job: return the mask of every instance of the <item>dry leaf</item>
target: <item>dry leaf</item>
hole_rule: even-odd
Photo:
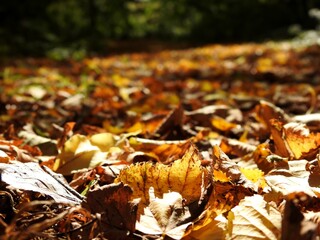
[[[308,162],[305,160],[297,160],[295,161],[289,161],[288,163],[289,169],[276,169],[268,173],[265,177],[266,182],[271,188],[275,192],[279,193],[283,196],[286,196],[292,193],[297,193],[302,192],[309,196],[313,197],[320,196],[320,190],[319,185],[315,187],[310,185],[310,173],[305,170]]]
[[[208,183],[208,172],[201,164],[200,156],[198,150],[191,144],[181,159],[176,160],[170,165],[164,165],[160,163],[156,163],[146,162],[129,166],[129,167],[121,171],[119,175],[115,180],[115,182],[121,182],[130,186],[133,190],[132,198],[136,198],[141,197],[141,203],[147,205],[149,202],[149,188],[153,186],[156,197],[161,197],[163,193],[172,192],[177,192],[181,194],[184,199],[186,199],[186,204],[189,204],[195,201],[198,201],[201,195],[203,182],[205,187]]]
[[[179,193],[175,192],[164,193],[162,198],[155,197],[152,186],[150,189],[150,197],[149,195],[150,202],[148,206],[144,208],[144,213],[140,217],[136,225],[136,229],[146,234],[151,235],[157,235],[163,237],[168,236],[173,239],[181,239],[184,234],[186,229],[192,222],[187,221],[191,216],[189,209],[185,204],[185,201]]]
[[[241,173],[240,169],[236,163],[232,162],[229,158],[218,146],[214,146],[213,149],[214,160],[213,163],[213,170],[219,171],[219,170],[225,173],[226,175],[230,180],[232,182],[239,184],[243,184],[244,188],[245,187],[253,190],[257,188]]]
[[[283,125],[283,123],[273,119],[271,122],[271,133],[274,140],[276,149],[276,153],[283,157],[288,157],[291,159],[300,159],[305,158],[310,159],[314,158],[317,153],[318,153],[318,149],[320,145],[320,133],[315,134],[310,132],[308,128],[304,124],[292,122],[287,124]]]
[[[57,145],[57,141],[44,137],[38,135],[33,131],[32,126],[31,124],[26,124],[28,125],[24,126],[23,130],[18,133],[18,136],[24,139],[26,143],[30,145],[31,146],[35,146],[39,147],[43,155],[48,155],[46,156],[52,155],[56,155],[58,152]]]
[[[281,230],[281,213],[276,207],[271,204],[264,201],[262,196],[258,195],[247,197],[240,201],[239,205],[235,207],[229,212],[228,216],[227,239],[272,239],[276,240],[280,238]]]
[[[90,210],[93,213],[97,213],[101,214],[101,231],[107,231],[110,226],[113,228],[121,229],[124,231],[135,231],[135,221],[136,223],[138,205],[140,200],[138,199],[130,200],[132,195],[132,189],[128,186],[121,183],[117,183],[103,186],[90,191],[89,192],[86,199],[83,203],[83,206]]]
[[[183,239],[192,240],[199,240],[206,239],[215,240],[226,239],[226,233],[227,219],[221,214],[214,218],[212,212],[211,214],[209,210],[207,210],[199,221],[194,223],[192,226],[191,233],[184,237]]]
[[[306,220],[303,215],[294,203],[293,201],[288,201],[285,203],[285,207],[282,222],[282,230],[281,239],[284,240],[309,240],[316,239],[317,235],[317,224],[316,224],[311,221]]]
[[[240,168],[240,170],[244,175],[247,179],[251,181],[260,188],[263,189],[268,186],[267,185],[266,182],[264,178],[264,174],[260,169],[256,169]]]
[[[275,119],[284,123],[288,122],[290,118],[289,117],[281,108],[277,107],[273,104],[269,102],[262,100],[261,100],[259,105],[257,105],[255,110],[259,120],[268,127],[269,131],[271,127],[270,121],[271,119]]]
[[[77,134],[72,136],[69,140],[65,142],[61,152],[57,157],[54,167],[54,170],[65,175],[69,175],[72,171],[79,170],[85,168],[93,168],[98,165],[102,163],[107,157],[107,152],[115,143],[114,139],[110,133],[101,133],[90,136],[92,137],[87,137],[83,135]]]
[[[0,179],[7,184],[14,188],[28,191],[32,191],[36,192],[52,197],[55,201],[59,202],[77,204],[82,201],[82,197],[73,190],[64,179],[62,175],[54,173],[48,168],[44,167],[45,171],[36,163],[24,163],[13,161],[9,164],[0,163]]]

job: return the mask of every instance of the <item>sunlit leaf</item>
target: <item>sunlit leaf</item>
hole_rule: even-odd
[[[68,187],[67,183],[61,175],[54,173],[48,168],[43,169],[36,163],[23,163],[14,161],[9,164],[0,163],[1,180],[6,183],[15,188],[28,191],[33,191],[50,196],[57,202],[72,203],[79,203],[82,201],[81,196],[74,191],[71,187]]]
[[[85,168],[92,168],[100,164],[106,157],[107,152],[115,143],[115,142],[111,134],[107,133],[102,133],[100,134],[96,134],[90,137],[90,138],[83,135],[76,134],[71,137],[64,145],[61,152],[58,156],[55,164],[54,169],[60,173],[65,174],[69,174],[73,171]]]
[[[150,198],[149,196],[150,202],[148,206],[144,208],[144,213],[140,217],[136,225],[137,230],[146,234],[158,235],[163,237],[168,236],[174,239],[181,239],[186,229],[192,222],[185,222],[191,215],[182,197],[179,193],[175,192],[164,193],[162,198],[158,198],[154,196],[151,189]]]
[[[273,205],[264,201],[262,196],[258,195],[253,195],[255,196],[247,197],[240,201],[239,205],[235,207],[229,212],[228,217],[228,221],[227,234],[228,238],[233,239],[272,239],[276,240],[280,238],[281,234],[281,214],[279,210]]]
[[[115,182],[121,182],[130,186],[133,190],[133,198],[141,197],[141,203],[147,205],[149,202],[149,188],[153,186],[154,192],[156,197],[161,197],[165,193],[171,191],[180,193],[185,200],[186,198],[186,203],[189,204],[199,200],[201,194],[203,182],[207,183],[208,181],[207,177],[208,173],[205,168],[201,166],[200,156],[196,148],[191,144],[184,154],[182,158],[175,161],[170,165],[164,165],[159,163],[153,164],[155,163],[148,162],[132,165],[121,171]]]

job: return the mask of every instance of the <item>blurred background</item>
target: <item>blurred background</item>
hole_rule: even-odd
[[[320,5],[320,0],[200,0],[137,0],[133,1],[115,0],[9,0],[0,2],[0,55],[5,56],[47,56],[58,60],[65,58],[81,58],[90,54],[99,54],[103,55],[121,51],[152,51],[165,46],[174,48],[209,43],[235,43],[251,41],[279,40],[300,36],[306,32],[310,35],[318,37],[320,17],[319,11]]]

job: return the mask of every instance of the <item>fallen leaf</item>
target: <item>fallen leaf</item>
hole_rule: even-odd
[[[290,118],[281,108],[277,107],[273,104],[269,102],[262,100],[261,100],[259,104],[260,105],[257,105],[255,110],[258,118],[258,120],[262,121],[263,124],[267,126],[270,131],[270,129],[272,124],[270,122],[271,119],[275,119],[284,123],[287,123],[290,119]]]
[[[310,159],[314,158],[317,153],[318,153],[318,149],[320,145],[320,133],[315,134],[310,132],[308,128],[304,124],[292,122],[285,124],[274,119],[271,122],[272,127],[271,128],[271,133],[274,140],[276,149],[276,153],[283,157],[288,157],[291,159],[298,159],[305,158]]]
[[[54,166],[54,170],[65,175],[69,175],[73,171],[82,169],[87,168],[93,168],[98,165],[102,163],[107,157],[107,152],[115,143],[114,139],[110,133],[100,133],[90,136],[92,137],[87,137],[83,135],[77,134],[72,136],[69,140],[65,142],[60,154],[58,155]]]
[[[40,136],[35,133],[32,128],[32,124],[28,124],[24,126],[23,130],[18,133],[18,136],[24,139],[26,143],[30,145],[31,146],[35,146],[39,147],[43,155],[44,155],[50,156],[58,154],[57,143],[57,141],[49,138]]]
[[[281,214],[279,210],[273,205],[263,200],[263,197],[259,195],[253,195],[255,196],[246,197],[240,201],[239,205],[233,208],[228,214],[227,238],[234,239],[272,239],[276,240],[280,238],[281,234]]]
[[[162,198],[155,197],[153,190],[153,188],[150,188],[149,196],[150,202],[148,206],[144,208],[144,213],[140,217],[136,225],[136,229],[146,234],[150,235],[157,235],[163,237],[168,236],[173,239],[181,239],[184,234],[186,229],[192,222],[187,221],[191,216],[188,208],[185,204],[184,200],[179,193],[175,192],[164,193]]]
[[[226,175],[230,180],[232,182],[238,184],[243,184],[244,188],[245,187],[253,190],[257,188],[242,174],[238,165],[230,160],[228,156],[217,146],[213,146],[213,154],[214,158],[213,165],[213,170],[219,170],[226,174]]]
[[[121,183],[114,183],[93,189],[88,192],[86,200],[83,202],[83,206],[88,209],[93,213],[97,213],[101,214],[101,231],[108,231],[109,227],[120,229],[124,231],[129,231],[134,232],[136,228],[135,227],[138,206],[140,199],[131,200],[132,193],[133,193],[132,189],[128,186]]]
[[[226,239],[226,232],[227,220],[222,214],[217,216],[214,218],[210,215],[212,215],[209,210],[203,214],[202,219],[201,219],[197,222],[196,222],[192,225],[192,229],[190,229],[191,233],[185,236],[184,237],[183,239],[193,240],[198,239],[198,240],[205,239],[218,240],[222,239]]]
[[[78,204],[82,202],[82,198],[77,192],[72,189],[64,179],[62,175],[54,173],[50,169],[45,167],[42,169],[39,164],[30,162],[28,163],[24,163],[13,161],[9,164],[0,163],[1,180],[12,187],[18,189],[37,192],[51,197],[56,201],[65,203]]]
[[[320,189],[319,185],[314,187],[315,186],[310,186],[309,177],[310,179],[310,172],[305,171],[308,162],[305,160],[298,160],[294,161],[288,161],[288,169],[281,168],[270,171],[265,177],[266,182],[271,188],[274,191],[281,194],[282,196],[286,196],[292,193],[297,193],[302,192],[309,196],[313,197],[320,196]]]
[[[201,195],[203,183],[205,187],[208,183],[208,172],[206,168],[202,167],[199,153],[197,149],[191,144],[187,149],[182,158],[175,161],[170,165],[166,165],[159,163],[144,162],[142,163],[131,165],[127,168],[122,170],[119,175],[115,180],[115,182],[121,182],[130,186],[133,190],[132,198],[136,198],[141,197],[141,204],[147,206],[149,202],[149,188],[153,186],[154,192],[156,197],[161,197],[164,193],[171,192],[179,192],[186,201],[186,205],[196,201],[198,201]],[[138,212],[141,213],[142,209]]]
[[[283,216],[282,222],[281,239],[286,240],[297,240],[316,239],[317,233],[317,224],[314,223],[304,218],[304,216],[294,203],[293,201],[286,201]]]

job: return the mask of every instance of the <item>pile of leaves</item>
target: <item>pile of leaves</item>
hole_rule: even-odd
[[[247,44],[225,46],[217,45],[187,50],[142,54],[119,55],[103,58],[89,58],[79,62],[52,62],[46,59],[31,59],[15,60],[2,67],[0,95],[0,234],[2,239],[291,239],[313,239],[319,235],[320,187],[320,105],[320,46],[294,48],[286,44]]]

